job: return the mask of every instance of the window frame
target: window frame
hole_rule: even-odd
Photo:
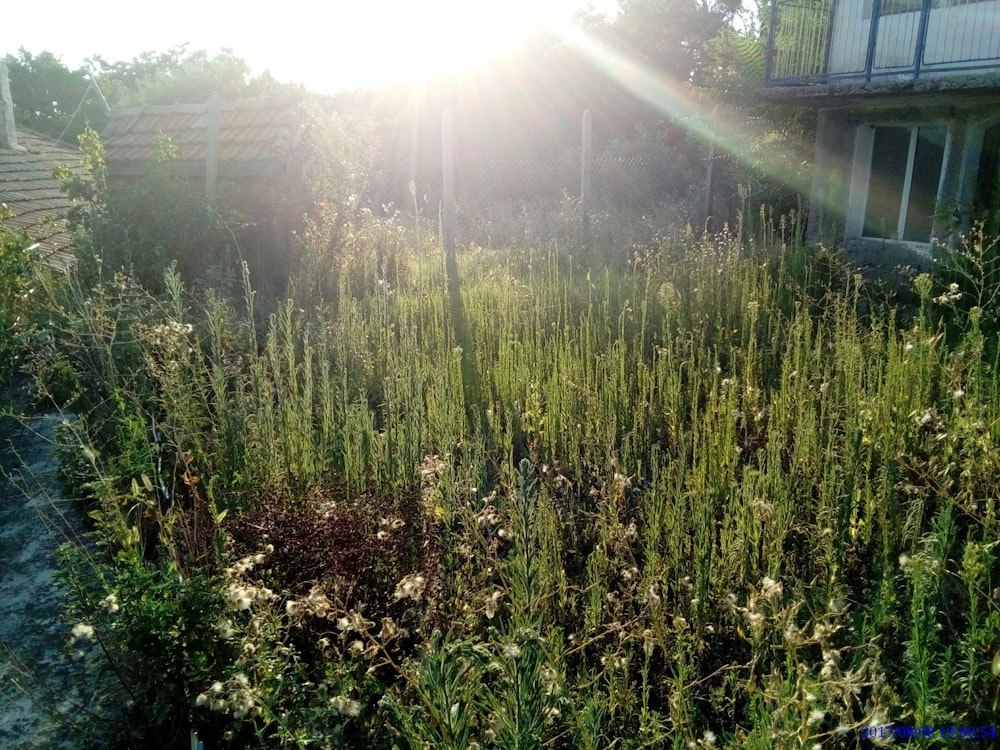
[[[913,172],[918,128],[941,127],[945,128],[945,139],[935,196],[936,202],[940,199],[953,142],[953,125],[945,121],[925,121],[921,122],[903,121],[883,121],[865,123],[859,127],[855,144],[854,167],[852,179],[846,229],[846,237],[871,242],[888,242],[924,247],[931,245],[932,236],[928,236],[926,240],[904,240],[909,203],[913,185]],[[871,184],[875,134],[877,128],[906,128],[911,132],[903,187],[899,196],[900,208],[895,230],[890,237],[871,236],[864,233]]]

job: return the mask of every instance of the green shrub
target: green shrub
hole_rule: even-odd
[[[955,245],[939,245],[935,247],[937,263],[933,275],[940,293],[932,299],[938,307],[939,314],[948,314],[955,329],[966,331],[970,325],[975,325],[986,334],[991,343],[996,333],[1000,332],[1000,236],[989,234],[984,223],[977,223],[968,234],[960,237]]]
[[[194,698],[201,686],[209,684],[236,659],[236,646],[218,635],[217,618],[224,605],[219,577],[207,571],[191,570],[183,571],[169,565],[146,564],[137,550],[123,550],[110,557],[68,543],[60,549],[60,583],[66,588],[68,600],[66,615],[76,646],[95,652],[90,661],[105,674],[104,689],[99,704],[112,733],[120,735],[118,741],[141,741],[144,746],[170,748],[186,742],[195,711]]]
[[[30,329],[36,309],[35,277],[40,268],[40,261],[34,246],[26,236],[7,229],[4,223],[11,216],[5,204],[0,204],[0,383],[6,382],[24,351],[24,335]]]
[[[102,145],[97,134],[89,130],[80,136],[84,164],[90,172],[89,178],[83,179],[68,173],[63,175],[68,193],[77,202],[70,216],[71,224],[76,231],[75,251],[77,272],[87,285],[120,272],[126,273],[148,288],[159,292],[164,268],[174,265],[186,280],[216,276],[232,270],[225,267],[230,254],[235,256],[234,237],[227,227],[224,214],[211,207],[195,186],[177,172],[174,165],[175,150],[167,137],[160,140],[157,157],[148,167],[147,172],[128,183],[109,183]],[[236,226],[239,222],[230,215],[229,222]]]

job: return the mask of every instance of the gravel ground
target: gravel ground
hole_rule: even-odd
[[[64,417],[52,412],[30,412],[22,418],[0,418],[0,588],[0,748],[74,750],[84,747],[80,732],[71,725],[92,705],[94,671],[70,655],[65,643],[70,629],[60,618],[63,596],[53,577],[53,550],[67,538],[77,538],[83,531],[82,520],[70,501],[61,496],[51,441],[54,430]],[[14,384],[0,392],[0,406],[23,414],[28,406],[23,384]]]

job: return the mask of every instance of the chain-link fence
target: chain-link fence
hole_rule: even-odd
[[[743,219],[750,205],[763,202],[780,211],[794,206],[794,194],[802,182],[799,156],[790,152],[782,163],[772,164],[779,177],[763,172],[765,145],[750,137],[747,149],[710,148],[706,135],[696,135],[675,125],[639,131],[630,139],[614,140],[595,146],[590,157],[590,190],[586,204],[587,214],[597,222],[616,222],[615,231],[636,226],[652,237],[670,227],[723,228]],[[458,243],[506,242],[557,235],[579,238],[584,218],[582,194],[582,144],[567,144],[555,153],[531,154],[531,134],[510,134],[510,141],[530,144],[514,155],[481,152],[485,149],[470,133],[456,132],[452,149],[454,204]],[[384,179],[381,201],[409,213],[415,209],[434,222],[441,214],[443,177],[439,136],[419,158],[396,159]],[[744,130],[763,129],[763,124],[747,121]]]
[[[568,146],[555,155],[498,156],[475,153],[466,134],[456,133],[452,154],[455,205],[451,208],[458,216],[459,243],[521,239],[530,234],[578,232],[582,216],[581,195],[582,145]],[[702,224],[706,204],[707,146],[681,136],[672,144],[647,136],[628,141],[614,141],[594,149],[590,157],[590,191],[586,203],[588,214],[599,217],[602,213],[633,214],[639,217],[667,213],[673,223]],[[386,202],[408,211],[415,208],[428,218],[437,216],[442,207],[442,155],[428,153],[425,158],[412,160],[407,170],[396,164],[384,183]]]
[[[486,208],[492,203],[559,204],[569,196],[579,198],[581,189],[581,154],[549,158],[489,158],[454,156],[456,204],[463,210]],[[594,155],[592,170],[592,204],[595,209],[630,208],[641,210],[676,201],[681,196],[690,198],[692,189],[699,183],[704,187],[705,157],[703,153],[690,154],[677,150],[654,154],[619,154],[607,152]],[[414,181],[421,202],[432,203],[440,200],[441,169],[439,165],[428,165]],[[410,189],[397,185],[395,192],[400,193]]]
[[[491,203],[514,203],[561,202],[568,196],[579,196],[581,189],[581,160],[578,154],[573,158],[535,159],[479,159],[455,160],[456,203],[467,210]],[[592,170],[592,198],[594,208],[633,208],[642,210],[667,202],[673,202],[678,196],[689,195],[693,184],[699,177],[704,180],[704,166],[699,171],[691,156],[677,153],[655,155],[621,155],[602,153],[594,158]]]

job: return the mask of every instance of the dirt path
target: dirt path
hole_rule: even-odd
[[[0,481],[0,748],[79,749],[82,745],[78,733],[64,723],[80,716],[79,706],[88,706],[92,673],[69,656],[65,644],[69,629],[60,619],[62,595],[52,576],[55,564],[51,553],[62,541],[82,534],[83,522],[70,501],[61,496],[51,441],[55,429],[64,417],[52,412],[29,413],[22,421],[8,417],[0,419],[0,465],[4,469]],[[10,408],[22,414],[29,407],[22,383],[0,391],[0,408]]]

